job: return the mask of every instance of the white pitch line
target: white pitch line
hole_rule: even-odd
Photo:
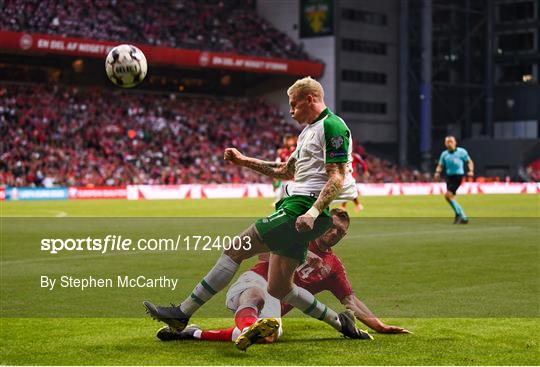
[[[44,218],[60,218],[69,217],[68,213],[63,211],[47,210],[38,210],[38,212],[45,213],[49,213],[53,215],[36,215],[35,213],[29,214],[18,214],[6,216],[2,216],[2,219],[6,218],[30,218],[35,219],[35,218],[39,219]],[[94,218],[92,217],[83,217],[86,218]]]
[[[46,261],[65,260],[94,259],[113,256],[126,256],[144,254],[142,253],[151,254],[160,254],[174,251],[117,251],[113,252],[108,252],[104,254],[103,253],[91,254],[75,256],[63,257],[59,257],[49,253],[43,253],[49,257],[29,259],[9,260],[0,262],[2,265],[23,264]]]
[[[418,235],[425,235],[448,234],[465,234],[475,232],[484,232],[508,230],[518,230],[524,228],[520,226],[510,226],[508,227],[491,227],[481,228],[463,229],[463,232],[458,232],[458,229],[449,230],[427,231],[412,231],[404,232],[382,233],[375,233],[359,235],[354,235],[346,237],[344,240],[360,238],[364,238],[391,237],[399,236]]]

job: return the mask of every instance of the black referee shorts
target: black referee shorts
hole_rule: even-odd
[[[451,192],[455,195],[462,182],[463,176],[464,175],[449,175],[447,176],[446,177],[446,183],[447,191]]]

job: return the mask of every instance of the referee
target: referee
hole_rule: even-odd
[[[467,163],[467,176],[472,177],[474,176],[474,164],[465,148],[457,147],[455,136],[447,136],[445,139],[446,150],[442,152],[435,173],[434,178],[439,181],[440,175],[444,167],[446,178],[447,191],[445,194],[445,198],[455,212],[455,217],[454,224],[468,224],[468,218],[459,204],[455,199],[456,193],[460,185],[465,174],[464,167],[465,163]]]

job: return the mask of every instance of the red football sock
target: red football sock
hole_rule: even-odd
[[[230,342],[232,338],[232,334],[235,327],[232,327],[227,329],[211,330],[203,330],[201,334],[200,340],[215,341],[225,341]]]
[[[258,318],[258,313],[257,309],[251,307],[247,307],[238,311],[235,315],[235,323],[239,330],[241,331],[245,328],[250,326],[256,322]]]

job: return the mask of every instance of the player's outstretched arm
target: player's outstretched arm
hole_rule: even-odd
[[[295,164],[296,160],[293,158],[289,159],[286,163],[282,162],[275,162],[265,161],[250,157],[244,155],[234,148],[226,148],[224,154],[224,159],[232,162],[237,165],[249,168],[264,175],[274,178],[288,180],[294,178]]]
[[[342,299],[341,302],[347,308],[353,311],[357,319],[367,326],[380,333],[391,333],[395,334],[400,333],[411,333],[407,329],[400,327],[387,325],[375,316],[368,307],[353,294],[352,294]]]

